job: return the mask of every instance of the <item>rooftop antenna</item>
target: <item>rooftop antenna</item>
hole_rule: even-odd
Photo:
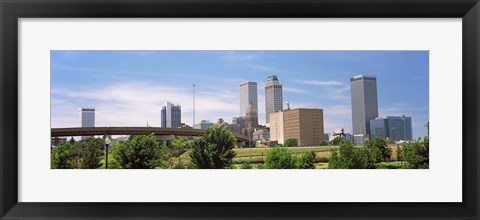
[[[288,100],[286,101],[287,109],[288,110],[290,110],[290,104]]]

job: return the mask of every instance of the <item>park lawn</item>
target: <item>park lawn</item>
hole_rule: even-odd
[[[265,155],[272,148],[235,148],[234,151],[236,152],[236,156],[241,157],[250,156],[250,155],[254,156],[258,156]],[[301,153],[313,151],[318,152],[327,152],[331,151],[331,150],[336,147],[290,147],[288,148],[291,153]]]
[[[328,169],[328,163],[316,163],[315,165],[315,169]]]
[[[239,164],[244,163],[242,162],[249,161],[253,163],[253,164],[258,163],[264,163],[265,158],[267,153],[271,148],[245,148],[241,149],[234,149],[236,155],[233,159],[234,163]],[[289,147],[289,151],[293,153],[298,157],[300,157],[301,153],[313,151],[315,152],[317,158],[331,158],[331,148],[321,147],[301,148]],[[180,156],[180,163],[185,164],[191,163],[189,153],[190,151],[188,150]],[[175,158],[174,162],[176,165],[179,161]]]

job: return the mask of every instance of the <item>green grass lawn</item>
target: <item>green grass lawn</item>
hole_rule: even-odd
[[[265,158],[267,153],[271,148],[234,148],[236,155],[233,160],[236,168],[240,168],[241,164],[246,161],[250,161],[255,170],[257,163],[264,163]],[[288,147],[289,151],[293,153],[297,156],[301,156],[302,153],[314,151],[317,158],[330,158],[332,149],[338,148],[338,146],[330,146],[328,147]],[[380,169],[400,169],[405,164],[400,162],[396,161],[396,147],[391,147],[392,151],[392,162],[385,162],[378,164]],[[182,164],[186,164],[191,163],[189,153],[189,151],[187,151],[180,156],[180,160]],[[320,162],[316,164],[316,169],[328,169],[328,162]],[[175,163],[179,162],[175,158]]]

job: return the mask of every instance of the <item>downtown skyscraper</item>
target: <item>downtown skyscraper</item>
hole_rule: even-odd
[[[265,85],[265,99],[266,119],[266,123],[269,123],[269,118],[271,113],[273,113],[278,112],[283,110],[283,94],[282,85],[279,81],[276,75],[272,75],[267,78],[267,81]]]
[[[363,135],[363,137],[368,137],[370,133],[370,120],[374,119],[378,117],[377,85],[376,76],[362,75],[357,75],[359,76],[350,77],[351,96],[352,116],[352,129],[354,135]]]
[[[161,114],[161,127],[168,128],[177,128],[181,126],[181,106],[179,105],[175,105],[169,102],[167,102],[165,106],[162,107]]]
[[[82,128],[89,127],[95,127],[95,109],[96,108],[87,106],[80,109],[81,121],[81,126]],[[83,140],[89,138],[89,136],[82,136],[81,139]]]
[[[256,115],[254,116],[255,120],[253,123],[258,126],[258,103],[257,86],[257,82],[244,82],[240,84],[239,83],[240,101],[240,115],[241,117],[245,117],[250,104],[253,104],[254,107],[254,111]]]

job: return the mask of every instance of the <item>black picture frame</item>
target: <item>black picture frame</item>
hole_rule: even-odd
[[[1,31],[0,48],[1,57],[0,90],[0,213],[1,219],[163,219],[321,219],[479,219],[479,163],[480,157],[478,148],[479,102],[480,5],[477,0],[256,0],[120,0],[116,1],[98,0],[0,0]],[[58,17],[78,18],[163,17],[210,17],[215,18],[238,17],[286,18],[301,17],[360,17],[383,18],[401,17],[414,18],[440,18],[451,17],[462,18],[463,70],[462,80],[463,106],[463,142],[462,146],[463,166],[463,203],[457,203],[24,203],[18,202],[18,67],[18,18],[56,18]]]

